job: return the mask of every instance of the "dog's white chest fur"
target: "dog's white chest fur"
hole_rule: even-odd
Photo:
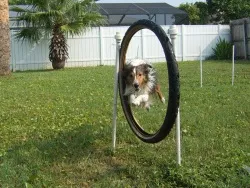
[[[148,109],[150,108],[149,97],[149,92],[143,89],[139,90],[141,91],[136,91],[132,94],[129,95],[129,100],[130,104],[132,104],[138,106],[142,105]]]

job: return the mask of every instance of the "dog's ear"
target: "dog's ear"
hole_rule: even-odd
[[[122,72],[122,77],[125,78],[128,76],[133,68],[133,66],[125,64],[123,69]]]
[[[145,74],[148,74],[150,70],[152,67],[150,64],[144,64],[143,67],[144,65],[144,70]]]
[[[121,72],[122,77],[123,79],[126,78],[126,77],[128,73],[129,72],[125,69],[124,68]]]

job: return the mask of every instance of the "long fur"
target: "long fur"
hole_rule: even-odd
[[[147,108],[145,109],[150,109],[151,102],[150,101],[150,95],[157,93],[160,99],[163,103],[165,103],[165,99],[161,93],[159,84],[157,83],[156,72],[155,70],[150,63],[144,60],[140,59],[135,59],[128,61],[125,66],[123,72],[123,78],[125,81],[126,86],[125,90],[124,95],[129,97],[129,103],[136,106],[141,106]]]

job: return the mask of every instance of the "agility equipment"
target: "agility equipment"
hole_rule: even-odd
[[[179,75],[178,67],[172,45],[164,30],[160,26],[149,20],[139,20],[130,26],[125,34],[121,44],[119,59],[119,66],[118,81],[119,93],[121,101],[122,108],[126,118],[132,130],[136,136],[144,142],[149,143],[156,143],[162,141],[170,132],[175,122],[177,116],[179,105],[180,92]],[[126,62],[126,55],[130,41],[135,34],[142,29],[148,29],[152,31],[156,36],[161,44],[165,55],[167,71],[168,71],[168,89],[169,87],[168,95],[168,99],[166,109],[166,114],[164,119],[162,125],[159,125],[159,129],[154,132],[155,133],[150,133],[144,130],[142,125],[138,123],[132,112],[131,107],[128,101],[128,97],[123,95],[125,88],[125,84],[121,73],[123,69]]]

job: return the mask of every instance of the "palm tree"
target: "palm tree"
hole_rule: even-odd
[[[0,42],[0,75],[6,75],[10,74],[9,61],[10,63],[10,41],[9,18],[9,13],[8,0],[0,0]]]
[[[76,35],[80,34],[90,27],[95,26],[102,24],[104,20],[102,16],[98,11],[97,6],[93,0],[30,0],[32,5],[26,8],[22,8],[17,6],[12,7],[9,9],[18,13],[18,17],[15,19],[19,25],[25,26],[16,34],[16,38],[24,40],[25,38],[31,42],[37,42],[44,36],[51,37],[49,48],[49,59],[52,63],[53,69],[59,69],[64,68],[66,59],[68,58],[68,52],[66,36],[67,34]]]

